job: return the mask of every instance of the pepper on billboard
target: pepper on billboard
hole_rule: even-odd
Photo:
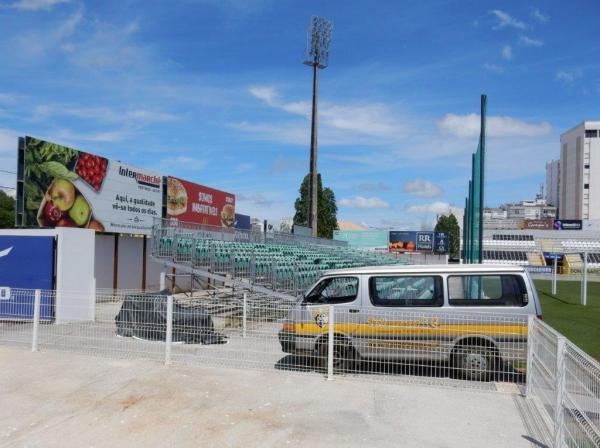
[[[167,179],[167,218],[207,225],[227,227],[232,228],[235,224],[235,195],[208,187],[190,182],[177,178],[169,176]]]

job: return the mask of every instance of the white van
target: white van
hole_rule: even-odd
[[[384,361],[403,360],[417,361],[422,360],[448,362],[451,368],[467,379],[484,380],[508,364],[525,359],[528,315],[541,317],[541,308],[536,289],[527,271],[520,266],[469,265],[379,266],[328,271],[304,294],[303,299],[288,315],[279,334],[282,351],[292,354],[314,356],[322,363],[326,363],[329,313],[330,306],[334,304],[334,367],[351,371],[357,360],[364,359]]]

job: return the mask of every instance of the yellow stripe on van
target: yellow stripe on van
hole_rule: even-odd
[[[481,324],[477,323],[469,324],[440,324],[435,319],[408,321],[381,321],[365,323],[334,323],[334,332],[359,336],[400,336],[404,335],[433,336],[487,335],[492,336],[527,336],[527,324]],[[295,323],[295,333],[303,335],[316,335],[328,332],[328,323],[321,327],[314,323]]]

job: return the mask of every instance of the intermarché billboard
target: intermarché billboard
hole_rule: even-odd
[[[23,226],[54,227],[75,227],[92,229],[101,232],[129,233],[134,234],[150,234],[154,217],[160,217],[162,208],[162,179],[160,175],[152,171],[135,167],[89,153],[30,137],[25,137],[19,159],[22,175],[23,188],[18,188],[18,202],[23,205],[22,217],[19,224]]]
[[[389,231],[388,248],[389,252],[423,252],[448,253],[448,234],[445,232],[421,231]]]
[[[177,178],[168,176],[167,181],[167,218],[189,222],[217,226],[227,227],[231,228],[235,226],[235,195]]]

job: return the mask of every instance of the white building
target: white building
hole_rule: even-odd
[[[546,200],[547,204],[556,207],[560,209],[560,160],[553,160],[546,163]]]
[[[574,219],[593,220],[600,219],[600,121],[586,121],[562,134],[560,138],[561,147],[560,158],[560,196],[559,201],[560,207],[559,214],[561,219]]]

